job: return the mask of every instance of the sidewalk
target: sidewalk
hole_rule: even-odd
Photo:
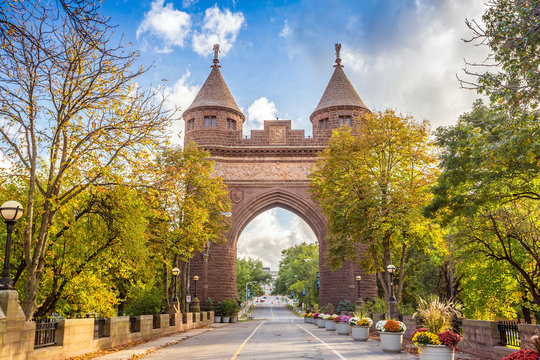
[[[207,327],[189,330],[178,333],[173,335],[162,337],[140,344],[128,349],[119,350],[119,351],[94,358],[94,359],[107,360],[127,360],[134,356],[139,356],[151,353],[161,348],[172,345],[189,338],[208,332],[221,327],[229,325],[227,324],[218,324],[214,323]]]

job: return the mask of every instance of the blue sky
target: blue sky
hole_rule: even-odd
[[[246,115],[245,134],[251,129],[262,128],[262,120],[276,118],[292,120],[294,128],[306,129],[306,134],[311,134],[310,114],[315,109],[333,70],[335,43],[342,43],[342,55],[344,70],[366,105],[373,110],[391,108],[420,120],[428,119],[434,127],[456,123],[459,114],[468,111],[477,94],[460,88],[455,74],[462,75],[463,59],[480,62],[487,54],[483,48],[465,44],[462,40],[470,35],[464,23],[465,18],[480,20],[484,7],[483,1],[457,0],[444,0],[270,1],[212,1],[194,0],[114,1],[106,0],[103,11],[117,27],[116,32],[141,51],[141,62],[155,65],[140,81],[143,85],[158,85],[164,78],[170,103],[185,109],[191,102],[210,71],[213,43],[219,42],[221,46],[220,62],[222,73],[238,105]],[[294,226],[305,226],[283,211],[274,211],[262,217],[269,224],[276,220],[294,244]],[[253,226],[247,228],[238,249],[265,240],[245,235]],[[173,130],[180,133],[183,128],[183,121],[178,121]],[[277,257],[269,261],[273,268],[280,254],[277,250]]]

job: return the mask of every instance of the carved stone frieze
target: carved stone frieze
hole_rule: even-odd
[[[219,176],[226,181],[240,180],[278,181],[300,181],[309,180],[308,175],[314,170],[315,162],[291,163],[280,162],[276,163],[262,162],[243,162],[241,163],[214,163],[215,175]]]

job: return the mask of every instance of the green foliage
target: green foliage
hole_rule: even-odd
[[[385,299],[381,298],[374,298],[376,299],[368,298],[364,298],[362,304],[357,310],[358,311],[362,314],[375,313],[386,313],[387,311],[387,302]]]
[[[161,307],[162,303],[161,294],[159,287],[154,286],[140,288],[136,287],[130,291],[130,297],[125,306],[125,315],[133,315],[156,314],[161,312]]]
[[[224,306],[222,301],[218,301],[215,308],[215,316],[226,316]]]
[[[246,296],[246,285],[251,282],[249,286],[251,296],[260,296],[264,294],[264,291],[261,285],[267,285],[271,284],[272,277],[269,273],[263,270],[263,264],[261,260],[248,258],[249,259],[237,259],[237,298],[243,300]]]
[[[333,304],[332,303],[328,303],[328,304],[322,307],[321,308],[321,312],[327,314],[334,314],[335,312],[335,308]]]
[[[291,247],[282,251],[282,259],[280,262],[278,274],[273,292],[275,294],[289,294],[293,293],[300,299],[302,303],[312,304],[318,300],[318,290],[316,286],[316,273],[319,269],[319,253],[318,244],[314,243],[312,244],[302,243],[302,244]],[[304,289],[306,289],[306,296],[301,295]]]
[[[336,311],[338,314],[344,312],[354,312],[356,309],[356,305],[351,302],[347,300],[343,301],[341,301],[338,305]]]
[[[221,303],[223,314],[222,316],[227,316],[231,317],[232,316],[236,316],[236,315],[240,309],[237,302],[233,299],[224,299]]]

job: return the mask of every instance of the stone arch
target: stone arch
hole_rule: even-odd
[[[255,217],[264,212],[275,207],[280,207],[297,215],[305,221],[310,227],[314,233],[318,241],[323,240],[326,233],[326,219],[321,212],[319,207],[310,199],[295,192],[287,189],[279,188],[272,188],[263,192],[254,199],[248,199],[242,204],[235,209],[232,225],[227,236],[235,247],[239,237],[245,228]]]

